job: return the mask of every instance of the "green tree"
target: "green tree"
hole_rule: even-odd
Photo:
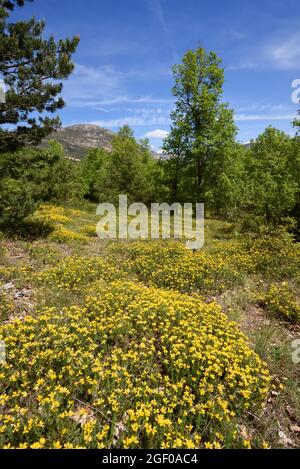
[[[108,160],[110,156],[108,152],[103,149],[91,148],[87,153],[87,154],[81,162],[81,170],[82,182],[84,186],[85,197],[90,200],[95,202],[99,202],[99,184],[101,185],[105,181],[107,169]]]
[[[175,65],[173,69],[175,84],[172,92],[176,99],[175,110],[171,113],[172,128],[163,148],[172,155],[176,172],[184,165],[185,186],[187,190],[186,197],[190,199],[205,202],[211,186],[222,170],[222,161],[229,146],[233,145],[236,132],[236,128],[234,124],[232,111],[221,101],[224,78],[224,70],[220,67],[221,62],[214,52],[206,52],[204,48],[199,48],[194,51],[190,50],[184,56],[181,64]],[[178,188],[178,180],[175,180],[173,190]]]
[[[62,146],[58,143],[50,140],[48,148],[43,150],[34,148],[29,148],[21,149],[12,153],[4,153],[0,154],[0,170],[1,174],[0,183],[0,227],[17,230],[22,224],[24,218],[32,213],[40,202],[53,200],[58,201],[65,201],[74,198],[80,198],[83,194],[82,185],[78,176],[76,164],[65,157]]]
[[[245,183],[248,189],[248,199],[245,203],[245,209],[260,217],[268,223],[276,225],[282,221],[282,219],[290,215],[295,206],[299,189],[299,180],[297,174],[298,169],[296,163],[294,141],[287,135],[283,132],[269,126],[251,145],[249,156],[246,161],[246,166]]]
[[[113,140],[113,148],[111,153],[106,160],[95,185],[98,195],[98,201],[108,201],[117,202],[119,194],[126,194],[130,201],[149,203],[152,200],[154,192],[154,173],[155,163],[150,153],[149,147],[145,141],[138,143],[134,137],[133,132],[128,126],[123,126]]]
[[[47,39],[42,38],[45,25],[44,21],[36,21],[33,17],[27,21],[19,21],[15,23],[8,22],[9,14],[16,5],[23,6],[25,2],[21,0],[14,1],[6,0],[0,0],[0,74],[3,78],[7,88],[5,103],[0,104],[0,125],[7,125],[0,129],[0,152],[14,151],[21,146],[39,143],[41,139],[50,133],[61,124],[58,117],[50,118],[45,113],[54,113],[65,105],[60,95],[62,88],[61,80],[66,78],[72,73],[74,66],[70,57],[75,51],[79,41],[78,35],[70,39],[56,41],[52,35]]]
[[[297,118],[293,121],[293,126],[298,129],[300,129],[300,118],[299,118]],[[298,113],[299,117],[300,117],[300,111],[298,111]],[[297,132],[298,134],[298,131]]]
[[[290,160],[290,170],[293,175],[295,181],[296,181],[297,185],[296,202],[291,214],[295,219],[297,224],[296,228],[298,241],[300,238],[300,136],[296,135],[291,141],[292,150],[291,153],[292,157]],[[300,126],[300,120],[299,122],[299,128]]]
[[[178,127],[173,126],[168,136],[165,140],[163,146],[163,150],[167,157],[165,161],[162,164],[165,174],[166,184],[169,188],[169,196],[168,198],[170,203],[177,202],[183,199],[186,194],[182,184],[185,179],[186,171],[185,157],[186,155],[185,150],[188,143],[187,141],[186,134],[181,131],[181,127],[177,126]]]
[[[223,152],[222,159],[219,163],[220,167],[216,178],[214,184],[211,184],[209,193],[205,196],[209,201],[209,207],[212,214],[232,220],[236,220],[241,217],[244,200],[248,200],[246,180],[245,164],[250,150],[244,148],[243,145],[237,143],[232,145]]]

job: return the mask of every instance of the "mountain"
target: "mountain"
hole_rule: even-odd
[[[115,134],[109,130],[96,125],[88,124],[78,124],[60,128],[55,132],[54,132],[43,141],[40,146],[44,148],[49,140],[54,139],[61,143],[68,157],[74,159],[82,159],[85,155],[88,149],[93,148],[102,148],[110,152],[112,149],[112,139]],[[161,155],[152,150],[150,151],[154,159],[160,159]]]
[[[102,148],[110,152],[112,148],[112,141],[114,133],[97,125],[87,124],[78,124],[60,128],[55,132],[54,132],[44,140],[41,145],[43,147],[47,145],[47,140],[54,139],[61,143],[65,150],[66,154],[70,157],[77,159],[83,158],[89,148]]]

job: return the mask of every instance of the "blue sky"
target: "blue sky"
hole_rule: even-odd
[[[174,63],[178,63],[187,50],[201,45],[210,50],[214,50],[222,59],[225,70],[224,99],[234,109],[239,141],[244,142],[256,137],[269,124],[290,133],[294,133],[291,123],[299,107],[291,98],[293,80],[300,79],[300,8],[295,0],[238,0],[217,1],[187,0],[37,0],[16,11],[12,18],[27,18],[32,15],[46,20],[46,34],[53,33],[56,39],[79,34],[82,40],[74,57],[76,68],[72,76],[65,82],[63,94],[67,104],[60,114],[64,126],[79,123],[93,123],[115,130],[127,122],[134,130],[137,138],[148,136],[154,150],[160,148],[163,137],[169,129],[169,116],[174,104],[171,92],[172,78],[171,68]]]

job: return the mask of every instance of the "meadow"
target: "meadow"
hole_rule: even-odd
[[[204,248],[195,252],[188,250],[181,240],[117,241],[99,240],[96,235],[95,204],[83,202],[80,207],[44,205],[26,220],[31,239],[0,237],[0,338],[5,343],[6,359],[0,366],[0,448],[254,448],[299,447],[300,439],[300,365],[292,362],[292,343],[300,334],[300,246],[283,230],[272,231],[263,229],[256,235],[243,235],[236,224],[213,219],[206,219]]]

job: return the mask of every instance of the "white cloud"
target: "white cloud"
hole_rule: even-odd
[[[265,54],[268,59],[273,62],[275,66],[281,69],[295,69],[300,67],[300,32],[297,32],[288,37],[281,40],[274,44],[270,44],[270,45],[266,47]]]
[[[107,128],[118,128],[126,125],[138,127],[162,126],[166,126],[170,125],[170,119],[168,116],[150,115],[143,115],[131,116],[113,119],[107,119],[95,120],[87,123],[98,125]],[[259,113],[255,114],[237,113],[235,116],[235,121],[269,121],[284,120],[293,121],[296,116],[295,114],[283,113],[269,114]],[[162,139],[167,136],[168,132],[158,128],[145,134],[145,137],[156,139]]]
[[[115,119],[101,120],[96,120],[88,123],[98,125],[102,127],[116,128],[121,127],[124,125],[135,126],[142,126],[165,125],[169,125],[171,120],[167,117],[160,116],[148,117],[141,116],[135,117],[130,116],[130,117],[119,118]]]
[[[113,67],[109,66],[95,67],[89,67],[81,64],[77,64],[73,73],[69,79],[64,82],[63,95],[68,104],[83,106],[87,103],[96,99],[103,100],[103,96],[114,95],[117,89],[119,89],[121,85],[121,73],[116,71]]]
[[[136,98],[132,98],[127,96],[118,96],[110,99],[105,99],[92,103],[94,105],[98,105],[102,106],[109,105],[127,103],[137,104],[148,103],[158,103],[156,104],[165,103],[171,103],[175,101],[172,99],[158,98],[154,98],[150,96],[144,96]]]
[[[155,129],[155,130],[147,132],[145,135],[145,137],[149,138],[158,139],[163,139],[167,137],[169,133],[170,132],[168,132],[164,130],[159,129]]]
[[[239,31],[234,29],[231,29],[229,32],[230,35],[235,39],[239,40],[243,40],[247,38],[248,37],[246,33],[244,32]]]
[[[249,51],[246,53],[246,57],[234,64],[232,64],[226,67],[227,70],[231,70],[256,69],[254,68],[267,69],[294,70],[299,70],[300,64],[300,31],[289,33],[290,34],[284,33],[279,34],[275,37],[273,36],[266,40],[264,45],[260,48],[256,48],[249,53]]]
[[[252,59],[248,59],[244,60],[244,59],[235,64],[233,64],[226,66],[226,70],[232,71],[249,69],[253,69],[257,67],[258,66],[257,62],[250,60]]]
[[[265,114],[236,114],[235,117],[235,121],[255,121],[264,120],[268,121],[277,120],[292,120],[295,118],[295,114],[275,114],[271,115]]]
[[[150,115],[164,115],[169,116],[171,111],[169,107],[164,109],[162,108],[145,108],[147,107],[139,108],[121,107],[119,108],[112,108],[111,111],[115,111],[116,110],[130,112],[134,114],[145,115],[143,116]]]
[[[246,111],[271,111],[269,112],[276,111],[283,111],[287,107],[282,104],[261,104],[253,103],[252,105],[246,106],[236,108],[236,113],[243,113]]]
[[[74,106],[83,107],[91,107],[103,111],[103,106],[108,106],[124,104],[169,104],[174,102],[174,99],[154,98],[149,96],[133,97],[125,96],[120,96],[101,98],[99,96],[98,100],[96,94],[98,90],[96,91],[95,96],[92,96],[92,90],[90,90],[90,99],[80,96],[76,98],[72,99],[71,103],[67,103]]]
[[[85,57],[101,58],[110,56],[119,55],[130,54],[136,45],[136,41],[125,40],[124,35],[121,42],[119,38],[114,35],[103,37],[102,34],[100,39],[98,35],[95,35],[86,45],[83,50],[83,44],[81,50],[84,54]]]
[[[102,108],[106,106],[122,104],[164,104],[173,103],[175,99],[169,98],[156,97],[145,95],[136,97],[128,96],[126,90],[131,77],[135,77],[146,72],[136,70],[122,71],[116,70],[112,65],[106,65],[98,67],[88,66],[76,63],[74,72],[69,79],[64,81],[63,95],[68,105],[83,108],[87,107],[96,108]]]

